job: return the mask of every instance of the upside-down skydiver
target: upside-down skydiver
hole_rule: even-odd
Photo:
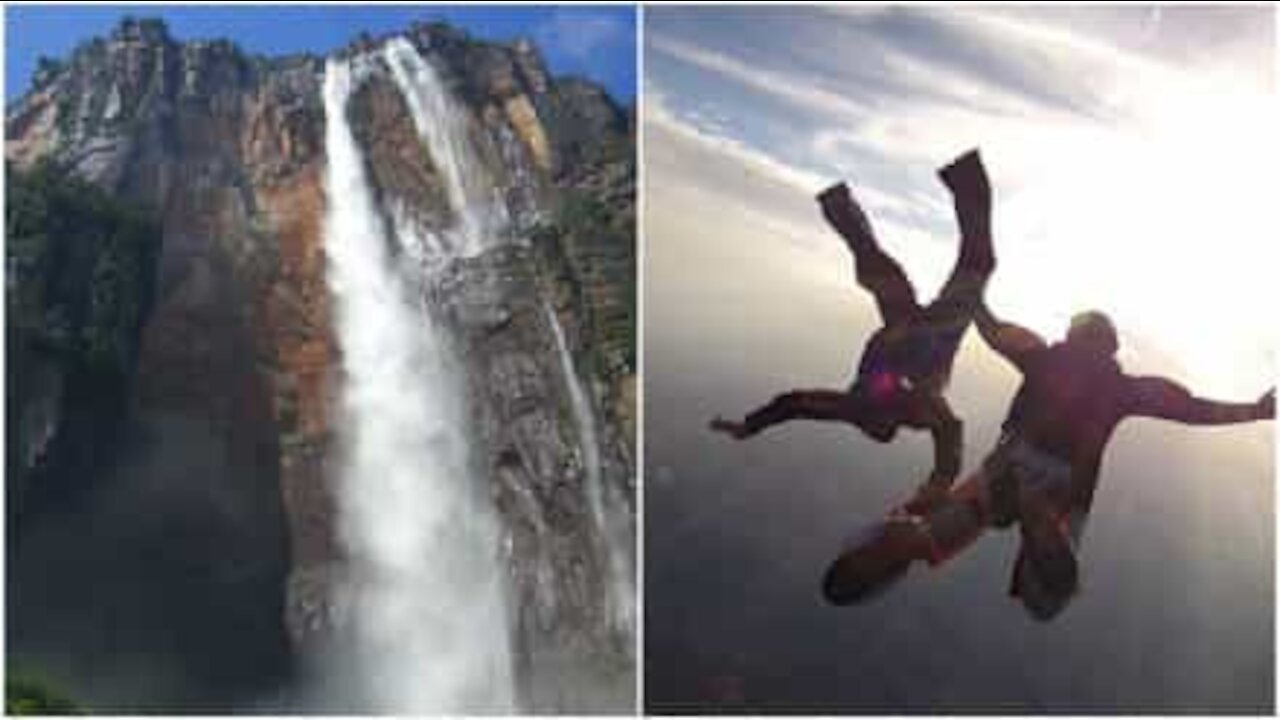
[[[842,236],[854,256],[856,282],[874,296],[883,324],[867,341],[853,382],[847,389],[801,389],[782,393],[738,421],[715,417],[710,427],[740,440],[774,425],[796,419],[842,422],[856,427],[878,442],[890,442],[900,427],[931,431],[934,442],[934,468],[918,493],[920,500],[944,496],[953,483],[962,463],[962,422],[950,408],[944,396],[958,347],[980,304],[988,280],[996,266],[991,235],[991,187],[978,151],[971,150],[937,172],[951,192],[961,234],[959,259],[938,296],[927,307],[917,303],[914,288],[897,262],[880,247],[865,214],[843,182],[817,195],[826,221]]]

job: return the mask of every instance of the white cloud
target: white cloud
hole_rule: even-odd
[[[833,78],[849,67],[867,68],[859,53],[872,53],[881,76],[860,85],[852,77],[840,94],[815,84],[822,72],[789,70],[775,63],[795,60],[753,45],[749,60],[735,55],[736,47],[708,47],[651,35],[651,48],[755,94],[754,122],[802,119],[783,161],[772,146],[751,144],[712,120],[736,109],[711,105],[716,93],[698,94],[698,113],[687,113],[684,97],[665,96],[650,104],[651,120],[748,169],[809,193],[826,183],[824,168],[854,168],[857,192],[866,199],[880,232],[923,291],[940,282],[955,249],[936,235],[938,221],[951,222],[949,204],[929,171],[966,147],[980,145],[997,189],[996,228],[1002,268],[992,286],[992,305],[1055,337],[1070,314],[1084,305],[1110,310],[1122,327],[1147,338],[1160,352],[1179,359],[1191,382],[1206,392],[1236,392],[1258,381],[1257,369],[1274,363],[1275,327],[1259,297],[1275,267],[1277,222],[1268,176],[1278,159],[1275,129],[1280,123],[1274,95],[1258,92],[1256,46],[1242,51],[1219,39],[1215,54],[1196,64],[1193,54],[1149,53],[1145,47],[1120,47],[1114,37],[1159,37],[1160,21],[1138,12],[1132,32],[1090,35],[1066,23],[988,8],[981,11],[932,13],[925,18],[947,27],[938,37],[955,41],[959,47],[912,45],[888,33],[865,39],[842,27],[836,38],[779,37],[787,49],[808,48],[806,62],[845,47],[848,54],[829,58]],[[769,214],[768,188],[737,185],[739,205]],[[1250,371],[1224,370],[1224,357],[1247,358]],[[706,176],[692,161],[683,166],[693,182]],[[673,79],[649,76],[655,89]],[[827,17],[825,24],[839,27],[841,17]],[[880,17],[858,12],[854,20]]]
[[[783,162],[769,154],[746,143],[719,132],[720,122],[714,119],[709,122],[698,123],[701,118],[697,113],[691,113],[682,118],[676,116],[666,99],[668,95],[661,89],[651,85],[646,88],[644,111],[645,121],[661,127],[695,143],[707,150],[732,158],[746,169],[784,183],[797,190],[808,193],[816,193],[831,182],[819,175]]]
[[[877,91],[857,87],[838,93],[816,86],[812,74],[803,75],[770,68],[757,52],[750,61],[659,35],[649,36],[649,48],[754,91],[777,107],[807,118],[817,128],[803,143],[811,161],[830,167],[864,168],[870,158],[889,158],[918,178],[921,185],[931,182],[930,170],[973,145],[982,145],[988,154],[1008,157],[1008,177],[1023,177],[1028,159],[1034,164],[1046,130],[1073,126],[1073,119],[1065,109],[1048,106],[1018,89],[1002,86],[968,67],[952,66],[895,44],[892,39],[859,32],[840,35],[844,55],[835,55],[831,43],[814,38],[790,39],[791,44],[812,45],[818,55],[829,55],[833,77],[846,65],[883,68]],[[952,34],[980,47],[1000,44],[991,36],[1005,28],[1014,37],[999,40],[1014,48],[1013,57],[1033,46],[1053,72],[1042,77],[1046,86],[1072,86],[1057,93],[1069,97],[1088,95],[1074,86],[1084,82],[1080,76],[1100,76],[1094,59],[1087,67],[1069,61],[1070,50],[1050,51],[1071,41],[1025,29],[1018,21],[996,18],[977,21],[972,14],[944,13]],[[878,204],[904,213],[907,209],[889,193],[882,192]],[[1077,131],[1072,144],[1093,142]],[[1103,48],[1087,45],[1094,54],[1103,53]],[[853,15],[859,19],[869,15],[858,9]]]
[[[686,112],[678,115],[670,106],[668,93],[651,82],[645,92],[645,120],[695,143],[702,148],[730,159],[745,170],[782,183],[811,197],[824,188],[844,178],[833,177],[780,159],[768,152],[724,133],[723,122],[712,113]],[[909,212],[912,208],[900,198],[877,187],[858,182],[855,178],[854,183],[858,198],[872,213],[890,211]]]
[[[758,229],[762,235],[804,251],[789,262],[809,269],[788,271],[810,276],[813,280],[845,291],[852,287],[852,277],[846,272],[849,259],[845,247],[822,221],[813,195],[833,180],[793,166],[747,144],[690,121],[696,118],[678,117],[670,107],[667,93],[652,84],[646,87],[644,115],[646,177],[666,194],[707,197],[707,207],[726,208]],[[954,260],[955,246],[911,223],[895,220],[906,213],[937,211],[950,215],[950,208],[936,203],[915,205],[915,199],[904,199],[873,186],[854,181],[854,192],[871,216],[878,237],[889,252],[897,256],[913,278],[922,298],[927,298],[940,287]],[[647,198],[663,197],[655,193],[646,192]]]
[[[773,72],[759,65],[746,62],[723,53],[712,51],[659,35],[652,35],[647,38],[647,49],[664,53],[684,62],[733,80],[755,90],[814,112],[850,118],[863,118],[869,113],[869,108],[842,95],[815,88],[798,78],[777,72]]]

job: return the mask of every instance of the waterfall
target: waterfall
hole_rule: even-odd
[[[508,625],[496,523],[482,487],[470,469],[462,379],[452,363],[446,336],[435,323],[418,287],[424,269],[407,253],[390,254],[387,227],[366,178],[363,159],[345,115],[349,95],[371,66],[367,58],[328,61],[324,82],[327,151],[325,248],[344,378],[337,426],[342,442],[339,528],[352,567],[347,590],[351,613],[351,646],[339,649],[355,666],[363,702],[372,712],[421,713],[503,712],[512,708],[513,696]],[[457,179],[462,189],[465,167],[433,154]]]
[[[633,636],[634,608],[634,566],[629,549],[632,543],[630,524],[625,521],[627,515],[615,492],[610,493],[603,483],[599,440],[594,413],[585,388],[578,375],[558,316],[550,304],[544,303],[543,309],[552,332],[569,393],[571,409],[578,431],[586,479],[586,494],[593,523],[602,546],[607,586],[607,612],[611,628],[627,640]]]
[[[502,193],[498,191],[481,163],[469,133],[467,115],[453,99],[436,69],[405,38],[393,38],[384,45],[382,55],[408,107],[415,126],[441,173],[457,222],[445,232],[462,255],[474,255],[488,248],[505,231],[510,220]],[[634,640],[635,603],[634,562],[633,556],[634,536],[629,512],[617,489],[611,492],[601,477],[600,444],[591,403],[574,367],[560,323],[552,309],[544,304],[566,381],[585,466],[585,492],[605,576],[605,595],[602,599],[609,628],[628,643]]]
[[[458,253],[469,258],[485,250],[505,227],[507,220],[505,203],[479,159],[469,135],[467,115],[454,101],[433,66],[422,58],[408,40],[397,36],[387,41],[383,48],[383,56],[402,95],[406,101],[416,130],[425,143],[443,179],[451,208],[457,214],[457,222],[450,232]]]

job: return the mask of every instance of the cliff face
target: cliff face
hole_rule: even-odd
[[[311,57],[268,59],[246,56],[228,42],[175,43],[157,21],[124,21],[109,39],[86,42],[66,61],[42,66],[31,91],[6,113],[6,157],[19,171],[45,160],[147,210],[162,228],[153,292],[120,410],[94,422],[125,429],[92,473],[69,479],[77,498],[23,517],[21,540],[10,553],[9,649],[59,666],[74,691],[108,704],[142,702],[129,681],[155,669],[120,665],[123,655],[168,652],[175,661],[172,698],[214,700],[230,686],[239,701],[280,681],[336,620],[328,591],[343,554],[335,532],[335,397],[341,378],[325,276],[323,59]],[[554,308],[599,417],[602,477],[633,512],[634,293],[632,129],[620,109],[589,83],[552,79],[532,46],[482,44],[442,24],[413,26],[406,36],[435,65],[468,116],[469,131],[511,222],[484,254],[442,268],[426,292],[445,317],[466,366],[477,456],[502,519],[522,704],[528,709],[582,708],[625,697],[631,686],[629,642],[605,622],[606,560],[585,499],[584,452],[544,304]],[[453,214],[437,167],[393,85],[376,77],[358,90],[349,112],[376,190],[426,227],[442,227]],[[86,649],[77,663],[57,658],[54,646],[74,647],[47,601],[69,589],[41,578],[38,568],[52,557],[93,578],[101,622],[170,625],[162,639],[135,645],[128,629],[117,630],[115,643]],[[71,422],[45,367],[22,363],[32,388],[12,411],[42,418],[39,431],[54,439],[95,432]],[[47,442],[21,459],[21,482],[36,481],[32,471],[60,446]],[[176,591],[161,621],[139,609],[138,596]],[[551,662],[609,689],[595,698],[559,678]],[[77,520],[102,532],[96,547],[67,538]],[[117,663],[113,678],[91,681],[95,664]],[[225,651],[197,658],[207,631]],[[149,554],[166,558],[157,568],[138,559]],[[347,53],[379,44],[362,38]]]

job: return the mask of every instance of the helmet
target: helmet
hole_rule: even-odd
[[[1109,357],[1114,356],[1118,349],[1118,338],[1114,325],[1107,315],[1099,311],[1092,310],[1076,314],[1071,320],[1066,340],[1070,344],[1091,349],[1102,355]]]

